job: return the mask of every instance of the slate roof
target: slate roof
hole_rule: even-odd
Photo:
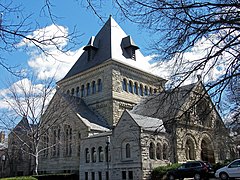
[[[191,84],[189,85],[183,86],[175,89],[166,91],[159,94],[153,95],[146,98],[141,102],[137,105],[136,105],[132,111],[132,113],[138,114],[140,115],[152,117],[162,119],[163,121],[171,119],[175,117],[182,110],[182,106],[187,102],[187,100],[190,96],[192,91],[193,91],[197,84]]]
[[[131,37],[127,35],[111,16],[95,37],[91,37],[88,43],[84,48],[85,51],[82,54],[67,74],[63,79],[66,79],[87,70],[91,68],[99,65],[109,60],[112,60],[120,62],[145,71],[150,70],[150,65],[140,51],[138,50],[139,48],[133,41]],[[136,61],[123,55],[127,53],[125,48],[129,48],[127,47],[132,46],[136,52]],[[93,48],[95,52],[95,54],[91,60],[88,59],[88,51],[86,50]]]
[[[62,95],[71,108],[76,114],[86,125],[92,129],[97,130],[104,130],[102,131],[108,130],[109,126],[107,122],[102,118],[99,116],[98,116],[91,110],[89,108],[81,98],[72,96],[66,94],[62,94]]]
[[[149,117],[148,116],[144,116],[132,113],[131,111],[126,110],[126,111],[138,125],[138,126],[142,127],[142,129],[149,131],[153,131],[157,133],[158,132],[164,132],[166,131],[163,125],[163,121],[161,119]]]

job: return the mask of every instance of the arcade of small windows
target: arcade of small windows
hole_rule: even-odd
[[[75,88],[72,88],[70,92],[70,90],[67,90],[67,94],[70,94],[72,96],[81,97],[88,96],[92,94],[95,94],[99,92],[102,92],[102,80],[100,79],[96,80],[98,81],[93,81],[90,83],[85,84],[87,85],[81,85],[79,88],[79,86]]]
[[[102,162],[110,162],[111,158],[110,157],[110,151],[108,147],[107,149],[107,145],[104,149],[102,146],[97,147],[99,148],[91,147],[93,148],[86,148],[85,151],[85,162],[88,163],[93,162],[91,163]]]
[[[149,157],[150,159],[159,160],[168,160],[168,147],[166,143],[165,142],[162,146],[160,143],[158,143],[155,145],[152,141],[149,146]]]
[[[133,83],[131,80],[128,81],[124,78],[122,82],[122,87],[123,91],[138,95],[142,96],[146,96],[150,95],[155,94],[157,93],[157,89],[155,88],[149,87],[145,85],[144,87],[142,83],[139,84],[136,82]]]

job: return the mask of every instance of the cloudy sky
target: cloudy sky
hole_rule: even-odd
[[[141,51],[146,57],[146,62],[155,56],[148,51],[152,36],[147,32],[138,28],[137,25],[132,23],[127,20],[122,20],[117,9],[112,8],[110,3],[103,4],[99,11],[102,16],[102,20],[95,15],[92,10],[86,8],[87,5],[77,1],[71,0],[67,3],[62,0],[59,1],[55,0],[51,0],[51,10],[53,21],[49,18],[49,14],[42,1],[18,0],[15,5],[21,5],[21,13],[25,16],[32,15],[26,20],[31,23],[37,25],[33,32],[27,34],[27,37],[31,38],[33,37],[42,40],[54,37],[64,37],[55,39],[52,43],[60,44],[57,47],[52,44],[45,46],[38,44],[47,54],[40,51],[30,42],[25,39],[20,39],[15,45],[16,51],[9,53],[4,53],[3,55],[8,65],[17,67],[16,69],[25,74],[34,74],[38,80],[45,80],[52,77],[57,81],[64,77],[83,51],[82,49],[87,43],[91,36],[95,36],[111,13],[113,17],[127,34],[131,35],[135,43],[139,46]],[[164,78],[169,78],[169,76],[174,70],[174,59],[156,66],[156,64],[150,64],[153,68],[152,72]],[[204,40],[198,42],[191,52],[186,53],[184,58],[187,62],[197,58],[201,54],[205,53],[204,50],[212,42]],[[5,95],[8,91],[8,88],[13,85],[5,82],[9,79],[9,73],[4,68],[0,67],[2,74],[0,81],[0,93]],[[2,22],[2,26],[13,21],[14,22],[21,18],[18,13],[10,13],[5,10],[0,8],[0,12],[3,12]],[[221,74],[224,68],[217,68],[212,70],[211,76],[206,77],[206,80],[214,80]],[[65,37],[71,34],[73,32],[77,32],[77,38],[73,47],[70,41]],[[57,49],[62,49],[68,46],[72,47],[67,53],[62,53]],[[185,83],[191,83],[196,81],[193,76]],[[0,108],[5,108],[6,104],[0,100]],[[23,81],[30,85],[31,84],[28,79],[24,78]],[[11,82],[17,85],[21,80],[17,79],[16,81]],[[36,84],[35,83],[34,87],[42,87]],[[225,67],[222,63],[219,67]],[[5,4],[8,0],[4,0]]]

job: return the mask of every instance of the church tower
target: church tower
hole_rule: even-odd
[[[120,117],[125,109],[132,109],[134,105],[138,103],[143,97],[153,94],[162,90],[166,81],[163,79],[148,72],[149,64],[139,50],[139,47],[133,42],[132,37],[126,34],[111,16],[95,37],[91,37],[84,49],[84,51],[77,61],[64,78],[57,83],[61,90],[65,93],[82,98],[89,108],[105,119],[109,124],[110,128],[116,125]]]

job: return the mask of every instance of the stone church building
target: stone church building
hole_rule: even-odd
[[[190,160],[201,160],[213,162],[218,162],[230,157],[231,152],[227,145],[227,131],[220,117],[200,80],[196,83],[171,90],[166,90],[164,86],[167,80],[153,74],[147,70],[147,65],[141,66],[146,62],[137,45],[133,42],[132,37],[126,34],[111,16],[95,37],[91,37],[82,54],[64,78],[57,83],[57,91],[50,104],[42,120],[48,127],[42,140],[42,146],[44,150],[39,161],[39,172],[46,173],[74,173],[79,174],[79,180],[100,180],[104,179],[115,180],[131,180],[149,179],[153,168],[177,162],[184,162]]]

